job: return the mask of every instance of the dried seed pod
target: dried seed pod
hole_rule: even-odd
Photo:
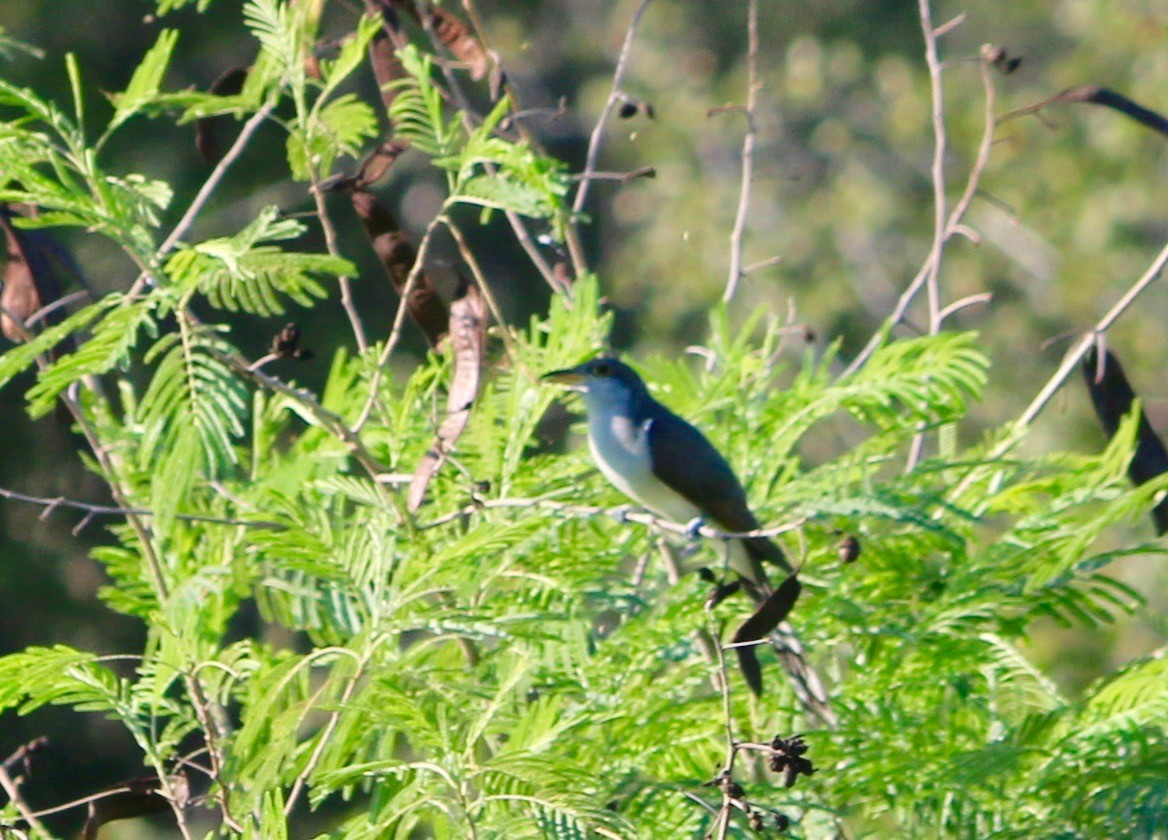
[[[859,541],[853,534],[847,534],[839,544],[838,552],[841,562],[848,564],[855,562],[861,554],[862,549]]]
[[[307,360],[313,357],[312,351],[299,347],[301,332],[297,324],[289,323],[273,338],[269,352],[273,355],[287,359]]]
[[[811,775],[816,771],[811,761],[803,756],[809,749],[799,734],[788,738],[777,736],[773,739],[771,745],[773,752],[770,759],[769,766],[772,772],[784,772],[784,783],[787,788],[792,787],[800,775]]]
[[[218,163],[223,154],[220,136],[225,127],[232,119],[229,115],[221,114],[213,116],[200,118],[195,121],[195,137],[196,147],[200,155],[207,164]],[[242,90],[251,68],[247,66],[236,66],[225,71],[209,86],[208,93],[220,96],[230,96],[239,94]]]
[[[416,250],[394,216],[374,194],[362,189],[352,189],[351,196],[353,207],[362,221],[375,252],[382,262],[399,294],[404,294],[418,255]],[[448,330],[449,320],[447,308],[439,296],[432,279],[425,270],[420,270],[410,289],[406,304],[408,313],[422,330],[429,344],[435,347]]]
[[[451,305],[449,331],[451,348],[454,359],[453,379],[447,397],[447,413],[439,428],[436,441],[417,466],[407,494],[407,505],[410,511],[416,511],[421,505],[430,482],[455,445],[468,423],[472,406],[479,393],[487,334],[488,316],[486,303],[477,286],[464,281],[459,295]]]

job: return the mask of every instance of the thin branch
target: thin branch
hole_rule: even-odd
[[[383,372],[400,339],[411,294],[423,270],[428,251],[435,231],[442,222],[442,216],[440,215],[431,220],[419,244],[414,264],[401,290],[399,303],[389,335],[376,363],[370,383],[368,396],[353,426],[353,434],[358,435],[370,417],[373,410],[377,403]]]
[[[984,94],[983,123],[983,131],[977,154],[963,193],[955,205],[946,223],[944,235],[945,242],[960,231],[961,223],[976,192],[988,162],[994,139],[997,123],[995,115],[996,105],[996,89],[993,83],[992,70],[992,53],[994,48],[987,44],[981,48],[979,59],[979,68]]]
[[[2,767],[7,770],[11,769],[17,764],[26,762],[33,753],[47,746],[49,741],[47,737],[41,736],[20,746],[9,756],[2,763]],[[127,658],[138,661],[139,657],[127,656]]]
[[[962,220],[977,190],[987,165],[997,123],[994,113],[996,102],[996,92],[992,80],[991,48],[983,46],[980,56],[981,64],[980,69],[985,97],[984,120],[983,132],[976,157],[962,194],[946,220],[942,230],[941,247],[954,235],[963,234]],[[934,253],[939,260],[940,252],[935,238],[929,257],[902,294],[884,327],[876,332],[865,347],[846,368],[841,377],[850,376],[862,367],[881,345],[888,330],[904,322],[907,310],[930,275],[933,265]],[[921,0],[922,4],[927,5],[927,0]]]
[[[541,154],[546,154],[546,149],[528,129],[523,118],[528,113],[523,110],[520,98],[509,77],[500,66],[496,74],[502,81],[502,88],[507,94],[512,106],[511,123],[524,141]],[[573,225],[565,225],[565,238],[575,275],[579,277],[587,272],[587,265],[579,233]],[[462,0],[462,6],[466,12],[476,36],[483,47],[495,62],[499,62],[498,52],[491,48],[482,21],[472,0]],[[512,226],[522,246],[529,256],[534,253],[541,260],[535,264],[542,275],[546,264],[527,231],[525,226],[516,227],[512,221]],[[545,278],[554,289],[567,292],[571,285],[571,277],[563,277],[552,265],[550,279],[546,273]],[[550,115],[553,120],[562,113],[567,114],[566,100],[561,97],[555,113]],[[502,128],[508,127],[501,123]]]
[[[760,86],[757,69],[759,45],[757,0],[749,0],[747,29],[748,37],[747,63],[748,75],[748,85],[746,105],[744,111],[747,125],[743,140],[742,149],[741,183],[735,221],[730,237],[730,256],[729,275],[722,299],[726,303],[732,299],[744,274],[742,262],[743,239],[750,205],[754,167],[754,153],[756,141],[756,121],[757,97]]]
[[[366,448],[357,434],[348,428],[340,417],[323,407],[320,402],[307,391],[294,388],[258,369],[253,369],[248,361],[236,355],[212,350],[214,356],[233,369],[266,388],[289,398],[306,409],[321,426],[342,441],[361,465],[372,478],[384,473],[385,469]]]
[[[49,833],[43,824],[38,820],[36,815],[24,800],[20,793],[18,784],[8,772],[8,761],[0,765],[0,786],[5,792],[21,817],[28,825],[36,831],[48,837]]]
[[[937,40],[932,22],[929,0],[919,0],[919,17],[925,44],[925,57],[930,79],[932,123],[934,138],[934,149],[931,173],[934,202],[934,236],[930,252],[925,265],[925,284],[929,315],[929,334],[936,334],[940,328],[939,314],[941,309],[938,279],[941,263],[947,221],[944,164],[947,142],[947,136],[944,121],[944,104],[942,80],[942,70],[937,51]]]
[[[379,643],[375,639],[370,648],[358,662],[353,674],[347,681],[344,690],[328,720],[319,735],[313,752],[304,768],[297,777],[288,795],[284,812],[286,817],[290,815],[308,779],[319,763],[330,741],[332,735],[339,723],[341,714],[345,711],[355,689],[363,675],[373,651]]]
[[[225,758],[220,740],[228,737],[230,733],[224,723],[225,713],[218,702],[206,696],[205,690],[197,675],[183,673],[183,679],[187,689],[187,693],[203,733],[210,765],[211,777],[218,789],[215,797],[218,801],[219,809],[225,824],[234,831],[242,833],[244,828],[236,821],[231,812],[229,802],[229,793],[231,786],[224,780],[223,773]]]
[[[544,257],[521,216],[514,211],[507,209],[504,213],[522,249],[547,283],[555,291],[567,293],[571,287],[563,283]],[[473,131],[475,126],[471,116],[472,110],[470,103],[457,77],[451,70],[447,62],[443,61],[440,65],[451,93],[461,114],[464,125],[468,131]],[[433,28],[430,16],[423,7],[421,0],[414,0],[424,29],[429,37],[436,51],[440,48],[441,42]],[[487,174],[492,176],[496,174],[497,168],[493,163],[485,162],[483,167]],[[525,130],[520,126],[521,136]]]
[[[723,647],[719,642],[715,647],[717,658],[717,669],[723,709],[723,720],[726,736],[726,755],[723,767],[719,775],[720,787],[722,794],[722,802],[718,815],[714,836],[719,840],[725,840],[728,832],[731,814],[734,806],[731,789],[733,770],[737,754],[737,743],[735,737],[728,678]],[[717,643],[720,636],[715,627],[710,627],[710,634]],[[710,619],[712,625],[713,620],[712,615]]]
[[[55,497],[44,497],[27,494],[0,487],[0,498],[27,503],[44,507],[40,517],[44,519],[60,507],[85,512],[88,519],[98,516],[134,516],[153,517],[155,512],[144,508],[127,508],[116,506],[94,504],[61,496]],[[285,530],[288,526],[274,521],[252,521],[198,514],[175,514],[174,518],[187,521],[275,530]]]
[[[1091,332],[1084,336],[1069,354],[1060,367],[1014,424],[1015,430],[1020,430],[1030,425],[1047,404],[1054,393],[1077,366],[1098,335],[1105,333],[1148,287],[1157,279],[1168,263],[1168,245],[1166,245],[1145,272],[1095,325]]]
[[[622,86],[627,69],[635,36],[643,15],[651,0],[640,0],[626,31],[624,40],[613,75],[611,91],[590,136],[582,178],[572,206],[572,214],[577,217],[583,210],[591,182],[591,174],[596,171],[602,140],[613,111],[622,102],[624,95]],[[574,227],[576,223],[574,219],[571,223]]]
[[[705,524],[679,523],[660,517],[645,511],[631,509],[626,505],[611,507],[571,504],[547,497],[539,498],[505,498],[478,500],[464,507],[418,526],[420,531],[442,526],[484,510],[495,509],[515,509],[534,508],[556,512],[572,518],[587,518],[603,516],[620,521],[646,525],[663,531],[693,538],[700,536],[705,538],[722,540],[778,536],[802,528],[811,517],[804,516],[788,523],[741,532],[724,531]]]
[[[104,445],[73,394],[67,391],[59,397],[73,416],[103,472],[105,479],[118,506],[125,511],[136,510],[128,501],[128,495],[121,483],[117,461],[109,448]],[[156,595],[161,603],[169,598],[169,586],[163,571],[163,563],[154,548],[150,531],[136,513],[126,512],[124,516],[138,539],[144,560],[153,580]]]
[[[1122,95],[1108,89],[1093,85],[1088,85],[1067,89],[1056,95],[1031,105],[1009,111],[998,120],[999,123],[1027,114],[1033,114],[1042,120],[1041,110],[1048,106],[1058,103],[1088,103],[1108,107],[1163,135],[1168,135],[1168,120],[1162,115],[1144,107]]]
[[[339,259],[341,255],[338,247],[336,230],[328,213],[324,192],[321,188],[319,175],[315,167],[311,167],[310,172],[312,183],[311,189],[316,209],[316,214],[324,235],[327,252],[332,256]],[[352,298],[350,278],[346,275],[340,275],[338,279],[342,306],[350,323],[358,351],[363,354],[369,347],[363,323]]]
[[[780,264],[785,258],[780,255],[776,255],[766,259],[753,263],[743,268],[741,274],[746,275]]]
[[[86,805],[99,800],[131,792],[132,788],[127,785],[109,788],[63,803],[34,812],[35,816],[42,817],[60,813]]]
[[[689,791],[681,790],[680,793],[686,798],[705,809],[715,816],[719,815],[719,809],[714,807],[704,800]]]
[[[993,297],[992,293],[979,293],[964,297],[950,304],[943,308],[940,314],[940,318],[942,322],[952,315],[968,307],[981,304],[987,304],[991,301]]]
[[[947,22],[939,26],[934,29],[934,36],[939,38],[947,34],[954,29],[965,22],[967,18],[967,12],[962,12]]]
[[[220,160],[198,192],[181,219],[159,247],[156,256],[158,262],[172,250],[186,233],[204,207],[230,167],[243,152],[251,138],[275,108],[275,100],[269,100],[254,114],[247,120],[235,141],[227,152]],[[137,296],[148,281],[149,272],[143,271],[130,289],[129,295],[131,299]]]
[[[470,270],[499,328],[499,333],[511,359],[516,365],[524,366],[523,357],[516,347],[511,329],[504,318],[498,303],[490,288],[486,278],[463,233],[448,216],[442,215],[440,218],[453,237],[463,260]]]
[[[66,307],[75,302],[85,298],[92,298],[92,293],[87,289],[83,289],[60,298],[42,307],[30,315],[23,323],[24,328],[30,327],[43,320],[54,311]],[[10,317],[14,317],[9,313],[5,313]]]
[[[1168,264],[1168,244],[1166,244],[1145,272],[1094,326],[1088,333],[1084,335],[1068,353],[1056,371],[1011,426],[1007,435],[987,453],[985,462],[992,463],[1000,459],[1014,447],[1070,375],[1074,372],[1085,355],[1095,343],[1160,275]],[[981,473],[970,471],[948,496],[952,499],[959,498],[978,477]]]
[[[635,170],[624,172],[595,171],[589,174],[581,173],[570,177],[571,181],[580,182],[585,180],[602,181],[613,181],[624,183],[641,178],[655,178],[657,173],[655,167],[647,165]]]
[[[239,135],[228,151],[220,160],[189,206],[186,212],[158,250],[159,257],[165,256],[178,242],[191,226],[230,167],[241,155],[251,138],[275,108],[275,100],[269,100],[254,114],[245,123]]]

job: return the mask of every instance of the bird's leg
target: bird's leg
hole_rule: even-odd
[[[690,520],[686,525],[684,534],[687,539],[691,541],[697,541],[700,536],[700,530],[705,524],[705,518],[699,515]]]
[[[634,506],[630,505],[623,505],[610,509],[608,512],[612,519],[619,524],[625,524],[628,520],[628,514],[634,510]]]

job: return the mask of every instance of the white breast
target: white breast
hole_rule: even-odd
[[[589,413],[589,442],[594,459],[606,478],[623,493],[652,511],[675,522],[684,523],[699,515],[698,508],[663,483],[652,473],[648,441],[652,420],[637,425],[621,414],[593,405]]]

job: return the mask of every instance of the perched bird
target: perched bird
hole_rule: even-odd
[[[576,367],[547,373],[543,379],[571,384],[582,390],[587,410],[591,453],[604,476],[625,495],[666,519],[680,524],[703,518],[725,532],[746,532],[759,529],[759,523],[749,507],[745,491],[726,460],[700,431],[653,398],[636,371],[610,356],[598,356]],[[728,540],[727,565],[739,577],[738,583],[760,607],[735,635],[734,642],[756,641],[772,631],[798,596],[799,583],[778,544],[762,536]],[[831,719],[821,682],[803,659],[802,648],[787,625],[771,637],[803,703],[823,720]],[[752,646],[735,647],[744,676],[756,694],[761,691],[761,674]],[[763,562],[777,566],[789,577],[778,590],[772,589]]]

